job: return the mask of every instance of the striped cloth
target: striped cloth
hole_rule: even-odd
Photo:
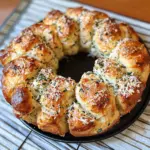
[[[95,150],[101,149],[102,150],[107,150],[111,149],[120,150],[136,150],[140,149],[145,150],[150,150],[150,105],[148,105],[144,112],[136,122],[127,129],[121,133],[108,139],[96,142],[90,143],[64,143],[55,141],[45,138],[39,136],[31,130],[24,126],[19,120],[15,118],[12,112],[12,108],[6,103],[4,99],[1,90],[0,93],[0,150],[6,150],[8,149],[15,150],[19,149],[24,150],[55,150],[77,149],[84,150],[88,149]],[[7,20],[0,29],[0,49],[4,48],[10,41],[12,39],[23,29],[30,25],[43,19],[47,12],[53,9],[58,9],[62,11],[65,11],[67,7],[74,7],[83,6],[88,9],[93,9],[105,12],[109,15],[114,18],[118,21],[122,21],[126,22],[132,26],[136,31],[147,46],[150,51],[150,24],[137,20],[129,18],[110,12],[95,8],[75,2],[68,0],[31,0],[33,1],[26,0],[22,0],[19,6],[14,12]],[[2,71],[2,68],[0,68],[0,76]]]

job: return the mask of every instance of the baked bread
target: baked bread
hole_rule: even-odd
[[[54,10],[54,11],[49,12],[45,19],[43,21],[44,24],[48,25],[52,25],[56,26],[56,31],[63,46],[63,50],[65,55],[71,55],[76,54],[79,50],[79,27],[77,23],[68,17],[63,14],[62,12]]]
[[[133,29],[127,25],[123,24],[117,24],[114,19],[107,18],[102,20],[97,20],[94,27],[94,33],[95,31],[92,41],[93,39],[93,44],[91,49],[91,53],[93,56],[108,55],[112,52],[112,50],[116,47],[119,42],[126,38],[128,38],[133,39],[137,41],[138,40],[138,36],[137,35]]]
[[[63,47],[61,42],[56,31],[56,27],[53,25],[47,25],[42,23],[39,23],[35,24],[28,28],[31,29],[34,34],[34,35],[38,36],[42,38],[55,54],[58,59],[58,60],[62,59],[64,55],[63,51]]]
[[[51,11],[42,21],[31,26],[23,30],[20,35],[13,40],[5,49],[0,51],[0,62],[3,66],[2,87],[3,94],[7,102],[11,104],[16,117],[20,118],[36,126],[43,131],[58,135],[63,136],[68,132],[74,136],[78,137],[85,136],[92,136],[105,132],[119,122],[120,117],[130,112],[140,100],[148,79],[150,70],[149,57],[148,51],[142,43],[140,43],[137,33],[128,25],[124,23],[117,23],[106,14],[101,12],[94,11],[90,11],[81,7],[76,8],[69,8],[65,14],[57,10]],[[74,55],[81,51],[89,52],[91,56],[97,59],[94,64],[93,71],[89,71],[83,74],[80,80],[77,84],[73,79],[60,76],[62,75],[57,75],[58,64],[61,59],[67,55]]]
[[[35,59],[24,56],[21,57],[12,61],[6,65],[5,66],[3,70],[2,83],[2,88],[4,96],[7,101],[7,102],[11,103],[11,99],[13,92],[18,85],[26,85],[28,80],[34,78],[38,72],[40,68],[44,67],[44,64],[43,64],[36,60]]]
[[[113,90],[109,85],[103,82],[103,80],[93,73],[91,72],[87,72],[82,75],[81,79],[78,84],[77,84],[75,93],[78,104],[74,103],[69,110],[69,116],[68,120],[69,124],[69,128],[72,135],[77,136],[91,136],[103,132],[115,124],[119,121],[120,115],[118,110],[116,106],[115,98]]]
[[[94,26],[96,20],[101,20],[102,18],[102,20],[106,18],[107,18],[109,17],[105,14],[101,12],[93,11],[88,11],[87,9],[83,9],[82,7],[78,8],[69,8],[66,13],[67,16],[72,18],[73,19],[77,22],[78,22],[80,31],[80,46],[82,50],[87,51],[91,48],[92,43],[92,39],[94,30],[93,26]]]
[[[54,134],[58,134],[62,136],[64,136],[68,131],[68,127],[66,115],[67,115],[67,111],[68,107],[72,104],[75,98],[74,93],[75,85],[75,81],[70,78],[65,78],[61,76],[56,76],[48,85],[46,89],[40,99],[40,102],[42,110],[39,115],[37,121],[38,127],[44,131],[50,132]]]
[[[98,58],[100,59],[96,60],[94,68],[94,73],[102,77],[105,82],[106,83],[110,84],[115,89],[114,93],[116,96],[116,102],[121,115],[125,115],[125,114],[130,112],[135,105],[140,99],[142,93],[145,87],[145,83],[141,81],[139,77],[132,72],[128,72],[126,68],[124,68],[124,66],[119,64],[115,61],[109,58],[103,59],[105,58]]]
[[[58,59],[56,58],[54,53],[48,45],[43,41],[41,37],[39,37],[34,34],[33,34],[32,30],[28,29],[23,30],[21,34],[13,40],[12,41],[8,47],[6,49],[4,53],[0,56],[1,58],[1,62],[4,66],[5,65],[13,60],[14,60],[22,56],[29,56],[36,59],[37,60],[42,63],[48,65],[51,63],[51,67],[52,67],[55,69],[59,68],[58,67]]]

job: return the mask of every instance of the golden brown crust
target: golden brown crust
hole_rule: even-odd
[[[40,112],[39,116],[38,114],[37,122],[38,128],[39,128],[44,131],[47,132],[48,132],[62,136],[64,136],[67,131],[68,133],[68,127],[66,123],[66,121],[64,117],[65,116],[61,116],[60,115],[61,119],[57,117],[57,118],[54,119],[45,113],[44,112]],[[65,121],[60,121],[63,120]]]
[[[28,56],[36,59],[41,62],[41,63],[50,65],[55,69],[59,68],[58,67],[58,61],[55,57],[55,55],[52,50],[51,50],[49,46],[48,46],[43,42],[42,41],[40,37],[35,36],[30,28],[27,28],[16,38],[12,41],[8,48],[5,51],[7,52],[3,52],[3,56],[1,58],[1,63],[2,61],[4,66],[5,65],[13,60],[18,58],[22,56]]]
[[[31,94],[28,89],[27,87],[20,87],[16,88],[12,95],[11,100],[11,104],[16,111],[18,111],[23,114],[30,113],[32,109],[32,105]]]
[[[117,123],[118,123],[120,116],[118,110],[117,111],[115,104],[115,110],[113,111],[109,111],[112,113],[107,114],[107,116],[102,117],[98,119],[95,118],[89,114],[84,111],[79,104],[74,103],[70,109],[69,112],[69,116],[68,120],[70,133],[74,136],[77,137],[91,136],[99,134],[103,134],[101,133],[105,132]]]
[[[19,85],[13,92],[11,99],[11,104],[13,108],[13,111],[17,118],[20,118],[28,122],[29,123],[36,125],[37,125],[37,117],[38,113],[40,110],[40,106],[33,98],[32,92],[31,92],[30,88],[27,88],[29,87],[23,85]]]
[[[70,18],[78,22],[80,21],[80,17],[82,13],[85,9],[82,7],[78,7],[76,8],[68,8],[66,12],[66,15]]]
[[[69,110],[68,118],[69,126],[69,127],[71,134],[78,137],[83,136],[91,136],[96,134],[100,134],[108,130],[110,125],[111,126],[115,125],[118,121],[120,117],[119,112],[116,106],[114,93],[113,92],[112,88],[110,87],[106,84],[97,76],[91,72],[86,72],[88,73],[84,73],[79,83],[76,88],[76,98],[79,104],[75,103],[73,104]]]
[[[71,134],[78,137],[79,136],[90,136],[91,131],[92,131],[95,126],[95,122],[94,124],[95,118],[87,114],[86,113],[84,110],[83,111],[79,104],[75,103],[73,103],[73,104],[70,108],[68,114],[69,118],[68,116],[69,129]]]
[[[63,48],[61,42],[56,31],[56,29],[55,25],[47,25],[42,22],[41,23],[37,23],[31,26],[30,28],[33,32],[35,35],[39,36],[49,45],[51,49],[55,54],[58,59],[62,59],[63,55],[64,57]]]
[[[36,126],[37,126],[37,121],[38,115],[41,111],[41,106],[37,103],[36,103],[33,110],[28,114],[21,116],[21,119],[25,120],[27,122]],[[14,109],[14,113],[16,116],[16,112]]]
[[[46,68],[42,68],[34,78],[34,79],[29,81],[28,84],[28,85],[30,88],[35,100],[39,101],[40,98],[43,93],[46,89],[49,83],[53,79],[56,77],[56,73],[51,69],[53,68],[47,67]]]
[[[8,57],[9,57],[8,54],[8,50],[7,49],[4,49],[0,50],[0,62],[2,66],[3,64],[3,66],[9,62]]]
[[[57,24],[57,31],[60,39],[63,45],[64,53],[67,55],[73,55],[77,53],[79,49],[79,28],[76,22],[72,20],[65,16],[62,16],[62,17],[58,19]]]
[[[96,50],[95,49],[99,50],[99,53],[110,54],[111,52],[116,46],[121,39],[123,39],[121,32],[121,31],[118,24],[117,23],[116,24],[114,20],[109,18],[109,19],[102,20],[98,21],[95,25],[95,32],[93,38],[93,44],[92,51]]]
[[[76,87],[76,98],[81,105],[84,109],[92,114],[97,118],[99,118],[104,115],[108,113],[109,110],[110,112],[110,106],[109,106],[113,98],[113,93],[110,92],[112,92],[106,84],[97,76],[91,72],[88,72],[83,74],[79,83]]]
[[[38,38],[34,35],[33,34],[31,30],[27,29],[25,29],[19,36],[12,40],[12,41],[8,47],[4,50],[2,51],[1,56],[1,60],[0,58],[2,65],[5,65],[11,61],[23,55],[32,48],[33,45],[39,42],[40,39]]]
[[[90,11],[86,9],[81,8],[83,7],[80,7],[76,8],[71,8],[67,9],[66,14],[68,17],[74,20],[79,23],[80,29],[80,42],[81,50],[86,50],[86,51],[90,49],[91,48],[93,33],[94,32],[93,28],[96,21],[97,20],[108,18],[108,15],[105,14],[101,12],[95,11]]]
[[[137,41],[128,40],[123,42],[122,42],[119,47],[120,58],[120,62],[122,58],[127,59],[129,59],[127,60],[131,62],[128,62],[128,66],[130,66],[134,68],[137,67],[141,67],[141,69],[143,69],[143,65],[146,63],[147,65],[149,62],[149,56],[147,51],[144,45]]]
[[[123,37],[131,39],[138,41],[139,40],[139,36],[138,35],[134,30],[132,27],[125,23],[121,23],[120,22],[119,27],[122,33]]]
[[[101,76],[105,82],[105,80],[108,80],[112,85],[115,81],[116,83],[116,80],[122,77],[122,76],[125,72],[125,67],[119,64],[119,63],[112,59],[108,58],[101,57],[99,58],[95,61],[94,69],[93,70],[95,74],[96,72],[96,74]]]
[[[97,53],[99,56],[103,54],[107,55],[110,54],[120,41],[121,41],[126,38],[129,39],[131,39],[137,41],[139,40],[139,38],[137,34],[134,30],[133,28],[128,25],[124,23],[117,24],[113,19],[108,18],[104,20],[98,20],[95,24],[95,33],[93,37],[93,41],[92,54],[93,52],[96,57]]]
[[[33,43],[34,44],[40,41],[39,40],[36,36],[35,36],[31,30],[27,28],[28,29],[23,30],[20,35],[13,40],[10,45],[15,47],[19,49],[24,49],[22,50],[27,51],[31,49]]]
[[[124,115],[130,112],[140,100],[144,89],[145,89],[145,84],[140,81],[137,77],[131,74],[132,75],[127,75],[123,76],[120,80],[117,81],[118,90],[116,99],[118,108],[121,115]]]
[[[42,111],[38,117],[38,127],[43,130],[46,131],[50,132],[54,134],[58,134],[62,136],[64,136],[67,131],[68,133],[68,127],[66,117],[67,112],[67,108],[71,105],[74,99],[74,95],[75,81],[69,78],[65,78],[60,76],[57,76],[52,80],[46,89],[40,100],[40,102],[42,106]]]
[[[50,12],[49,12],[43,21],[45,24],[49,25],[56,24],[57,20],[64,14],[60,11],[58,10],[54,10]]]
[[[94,29],[95,28],[93,28],[96,21],[97,20],[99,20],[104,19],[109,17],[105,14],[100,12],[94,11],[85,10],[83,11],[82,12],[82,13],[80,17],[80,43],[82,48],[85,49],[89,49],[91,48],[92,40]]]
[[[33,59],[26,57],[21,57],[15,60],[14,60],[6,65],[3,70],[2,83],[2,89],[5,99],[10,103],[12,95],[13,90],[20,84],[25,84],[27,79],[29,79],[35,76],[38,71],[41,67],[44,67],[43,64],[42,64],[34,59]]]
[[[43,20],[44,24],[45,24],[49,25],[54,24],[52,20],[56,18],[57,15],[57,19],[55,21],[55,27],[56,25],[58,35],[61,42],[63,46],[63,48],[64,54],[69,55],[73,55],[77,53],[79,49],[79,28],[77,23],[71,19],[64,15],[60,15],[59,13],[59,15],[54,13],[56,15],[50,15],[50,18],[49,15]],[[51,13],[52,12],[48,13],[51,14]]]
[[[150,58],[146,48],[145,47],[145,46],[138,41],[136,41],[129,39],[125,39],[127,40],[122,41],[116,48],[112,54],[112,58],[118,59],[120,63],[124,65],[127,69],[127,71],[132,72],[139,76],[142,81],[142,82],[146,83],[147,80],[149,75],[149,66]]]
[[[114,88],[115,89],[116,99],[117,105],[121,115],[125,115],[125,114],[130,112],[134,107],[139,100],[142,94],[145,87],[145,81],[144,83],[141,79],[140,81],[140,76],[137,75],[132,72],[128,72],[128,71],[129,70],[122,66],[119,66],[119,69],[117,63],[113,64],[113,60],[111,59],[104,59],[99,58],[96,62],[94,67],[94,71],[96,74],[101,76],[105,81],[106,82],[110,83]],[[108,69],[110,66],[112,69],[112,71],[118,70],[117,74],[111,73]]]

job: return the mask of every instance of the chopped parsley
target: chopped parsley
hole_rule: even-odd
[[[80,92],[84,92],[84,91],[81,87],[79,91]]]
[[[64,89],[63,92],[66,92],[67,90],[68,89]]]
[[[97,131],[97,133],[101,133],[102,132],[102,128],[99,128]]]
[[[132,72],[127,72],[127,75],[132,75]]]
[[[97,95],[99,93],[97,92],[94,94]]]
[[[46,77],[42,74],[41,73],[38,77],[39,80],[46,80]]]

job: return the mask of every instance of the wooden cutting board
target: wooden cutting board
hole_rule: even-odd
[[[150,0],[76,0],[82,3],[94,6],[100,8],[115,12],[120,14],[128,16],[134,18],[144,21],[149,22],[150,24]]]

